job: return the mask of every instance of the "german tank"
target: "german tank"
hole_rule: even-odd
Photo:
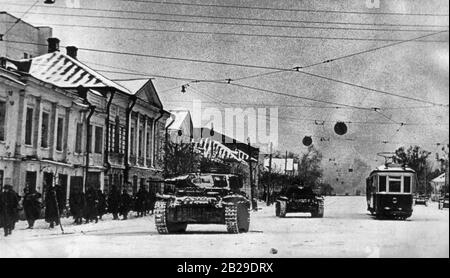
[[[248,232],[250,223],[250,202],[245,193],[241,191],[243,185],[242,180],[239,176],[228,174],[190,174],[165,180],[165,190],[164,194],[158,194],[158,199],[155,205],[155,222],[157,230],[160,234],[181,233],[186,231],[187,225],[192,224],[225,224],[229,233],[235,234]]]
[[[277,208],[275,212],[277,217],[285,217],[287,213],[296,213],[300,212],[307,213],[311,213],[311,217],[316,218],[322,218],[324,214],[324,201],[323,197],[318,195],[313,192],[311,188],[307,187],[302,187],[292,186],[287,189],[285,193],[278,197],[275,208]]]

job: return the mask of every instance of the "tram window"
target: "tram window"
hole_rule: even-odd
[[[401,178],[393,177],[389,177],[389,192],[401,192]]]
[[[404,193],[410,193],[411,191],[411,177],[405,176],[404,177]]]
[[[386,192],[386,176],[379,176],[379,192]]]

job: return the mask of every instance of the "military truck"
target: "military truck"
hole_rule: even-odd
[[[165,180],[167,190],[162,194],[158,194],[155,206],[155,222],[158,233],[162,234],[179,233],[185,232],[188,224],[225,224],[229,233],[235,234],[248,232],[250,223],[250,202],[245,193],[240,190],[243,186],[242,180],[238,175],[209,173],[203,174],[194,173]]]
[[[324,214],[324,201],[323,197],[318,195],[313,192],[311,188],[307,187],[291,186],[286,191],[286,192],[278,197],[275,208],[277,217],[285,217],[287,213],[311,213],[311,217],[316,218],[322,218]]]

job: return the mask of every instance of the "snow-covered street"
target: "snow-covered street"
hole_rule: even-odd
[[[428,207],[415,205],[413,216],[406,221],[384,220],[375,220],[366,211],[365,197],[327,197],[325,203],[325,217],[321,219],[312,219],[306,214],[289,214],[283,219],[274,217],[274,207],[267,207],[260,203],[261,210],[252,213],[250,232],[246,234],[227,234],[225,226],[217,225],[189,225],[186,234],[176,235],[159,235],[156,231],[152,216],[137,218],[132,217],[126,221],[113,221],[110,215],[105,216],[103,220],[96,224],[92,223],[75,226],[69,218],[63,220],[65,235],[58,227],[50,231],[43,219],[37,222],[34,230],[25,230],[26,224],[23,220],[17,224],[12,236],[0,238],[0,257],[269,257],[439,257],[449,257],[449,209],[438,210],[437,203],[431,203]]]

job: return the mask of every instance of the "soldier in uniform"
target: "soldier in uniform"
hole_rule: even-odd
[[[2,192],[0,194],[0,227],[3,227],[5,237],[11,234],[16,222],[18,221],[18,215],[19,199],[17,193],[13,190],[11,185],[5,185]]]
[[[108,210],[113,216],[113,220],[118,220],[118,216],[120,204],[120,193],[116,186],[113,186],[110,191],[108,196],[107,203]]]
[[[101,220],[103,215],[106,214],[107,209],[106,200],[105,196],[101,190],[97,190],[97,195],[98,201],[97,206],[97,210],[100,221]]]
[[[129,195],[127,190],[125,189],[124,188],[122,194],[120,197],[120,213],[123,217],[123,220],[126,220],[128,216],[129,211],[132,204],[132,197]]]
[[[88,223],[91,221],[95,221],[96,224],[98,221],[98,213],[97,209],[98,199],[96,191],[93,187],[89,187],[85,194],[85,204],[86,202],[85,211],[85,215],[86,223]]]
[[[41,194],[39,193],[33,188],[27,185],[24,190],[23,205],[24,210],[27,222],[28,222],[28,228],[26,229],[33,229],[34,224],[35,220],[39,219],[41,211],[41,204],[39,199],[41,198]]]
[[[78,225],[82,224],[83,210],[85,205],[85,201],[84,194],[78,187],[70,197],[69,202],[70,207],[70,211],[74,219],[74,223]]]
[[[136,195],[136,207],[137,215],[138,217],[142,217],[146,215],[146,201],[148,197],[148,192],[145,188],[144,186],[141,186],[138,191]]]
[[[48,186],[47,191],[45,197],[45,221],[50,224],[49,228],[54,228],[55,224],[58,225],[60,224],[59,213],[59,207],[57,203],[58,193],[57,195],[56,188],[52,186]]]
[[[63,190],[62,186],[58,185],[55,185],[55,189],[57,200],[58,209],[59,213],[59,217],[60,217],[65,214],[64,213],[66,204],[66,197]]]

